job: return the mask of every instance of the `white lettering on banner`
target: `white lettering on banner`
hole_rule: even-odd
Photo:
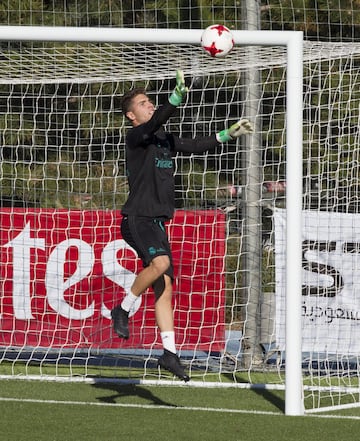
[[[303,250],[302,275],[302,347],[303,351],[316,352],[341,353],[345,355],[359,354],[360,348],[360,214],[354,214],[311,211],[303,210],[302,246]],[[276,342],[280,349],[285,349],[285,320],[286,236],[286,210],[276,209],[274,214],[275,228],[276,286]]]
[[[66,300],[64,296],[66,291],[88,276],[93,268],[95,260],[94,252],[92,246],[80,239],[68,239],[56,245],[49,257],[46,265],[45,284],[47,300],[52,309],[65,318],[76,320],[85,320],[94,314],[95,305],[93,301],[87,308],[79,309],[72,307]],[[4,248],[13,248],[13,278],[12,282],[13,288],[12,292],[14,317],[21,320],[34,319],[31,309],[31,294],[30,290],[31,284],[30,272],[31,264],[31,249],[38,249],[45,250],[45,238],[31,238],[30,221],[16,237],[4,245]],[[136,259],[136,252],[123,240],[117,240],[107,243],[102,252],[101,259],[104,276],[125,290],[130,288],[135,278],[135,274],[122,266],[117,259],[117,253],[122,249],[130,250]],[[77,247],[78,257],[74,273],[65,280],[64,267],[67,252],[72,247]],[[128,314],[133,315],[141,307],[141,296]],[[100,310],[103,316],[110,319],[110,311],[103,303]]]
[[[101,257],[104,275],[110,280],[116,284],[124,288],[125,292],[129,291],[136,277],[134,273],[128,270],[119,264],[117,258],[117,252],[122,249],[126,249],[131,251],[134,253],[134,257],[137,257],[135,250],[128,245],[123,239],[113,241],[107,244],[104,249]],[[135,302],[134,306],[129,310],[129,317],[134,315],[141,305],[142,296],[139,296]],[[105,317],[110,319],[110,310],[104,305],[102,305],[102,315]]]
[[[30,223],[27,223],[22,231],[12,240],[3,246],[6,248],[13,248],[13,294],[12,292],[14,314],[16,318],[25,320],[34,318],[31,311],[30,280],[30,248],[45,250],[45,240],[41,238],[30,238]]]
[[[69,239],[58,244],[50,255],[46,269],[45,285],[49,304],[56,312],[67,318],[77,320],[85,319],[94,314],[94,301],[88,308],[82,309],[77,309],[70,306],[64,298],[65,291],[86,277],[90,272],[93,266],[94,260],[94,253],[91,246],[79,239]],[[76,247],[78,250],[78,256],[77,267],[73,275],[64,281],[64,265],[66,258],[66,253],[70,247]]]

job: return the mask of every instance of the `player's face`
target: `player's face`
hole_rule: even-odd
[[[127,117],[131,120],[134,126],[137,126],[144,123],[148,122],[151,118],[155,110],[154,104],[151,101],[147,95],[143,94],[138,94],[140,95],[135,96],[132,100],[131,110],[127,113]]]

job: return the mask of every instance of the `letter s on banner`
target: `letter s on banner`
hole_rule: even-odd
[[[119,264],[117,257],[118,250],[125,249],[132,251],[137,259],[137,254],[135,250],[126,243],[122,238],[109,243],[104,247],[101,258],[103,269],[103,274],[114,283],[122,287],[127,292],[131,287],[136,277],[134,273],[128,270]],[[141,296],[139,296],[134,305],[129,312],[129,316],[134,315],[141,306]],[[110,319],[110,310],[104,305],[102,305],[102,315],[105,317]]]

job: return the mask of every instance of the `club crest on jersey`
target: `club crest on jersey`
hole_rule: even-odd
[[[155,160],[155,164],[157,168],[168,169],[174,168],[173,167],[173,160],[171,159],[165,159],[157,158],[156,156]]]

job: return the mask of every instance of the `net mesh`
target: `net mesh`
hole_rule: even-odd
[[[92,44],[76,43],[60,45],[22,43],[15,49],[11,47],[2,48],[0,64],[1,69],[0,84],[64,84],[68,83],[85,84],[101,82],[130,81],[145,81],[169,78],[173,78],[173,71],[180,66],[184,72],[192,76],[202,75],[211,73],[244,71],[253,68],[271,67],[275,66],[280,67],[286,65],[286,48],[279,46],[258,46],[252,47],[250,52],[247,47],[236,46],[225,59],[215,59],[208,56],[199,45],[133,44],[112,44],[108,43]],[[304,41],[304,63],[336,60],[342,57],[348,57],[359,52],[360,43],[347,44],[312,42]]]
[[[122,93],[133,87],[145,86],[157,105],[165,101],[174,86],[175,69],[183,68],[190,91],[177,116],[166,127],[185,137],[214,133],[246,114],[246,103],[255,102],[261,162],[260,198],[255,202],[261,215],[252,221],[261,244],[260,293],[255,317],[244,261],[252,257],[245,244],[249,231],[244,220],[249,183],[245,158],[249,147],[246,140],[224,146],[206,155],[176,156],[176,201],[179,212],[193,211],[196,217],[186,219],[190,230],[184,233],[180,220],[173,227],[175,252],[188,285],[178,286],[177,311],[179,348],[193,379],[224,382],[224,373],[235,382],[283,384],[285,356],[276,324],[283,315],[275,263],[275,235],[281,236],[284,223],[275,228],[273,213],[285,208],[286,164],[285,122],[286,118],[286,51],[280,47],[236,47],[226,59],[215,60],[207,56],[198,45],[52,44],[22,44],[2,46],[0,63],[1,183],[2,225],[9,225],[2,238],[2,287],[2,327],[6,342],[2,347],[2,365],[13,374],[32,374],[34,361],[44,375],[55,372],[57,376],[89,376],[158,379],[155,361],[159,347],[150,295],[145,297],[143,306],[149,315],[135,320],[132,329],[136,336],[129,347],[123,346],[112,336],[109,315],[113,300],[102,298],[102,292],[114,278],[119,288],[114,298],[120,299],[127,274],[117,267],[107,270],[106,277],[93,277],[99,283],[91,286],[92,298],[87,297],[97,261],[116,262],[129,271],[135,271],[133,256],[119,244],[116,229],[119,221],[105,213],[120,209],[127,195],[124,149],[125,122],[119,110]],[[308,42],[304,44],[304,209],[355,215],[358,211],[359,72],[360,44]],[[334,319],[337,338],[336,350],[308,350],[303,356],[307,407],[358,401],[358,357],[352,346],[353,342]],[[314,307],[335,311],[344,306],[329,294],[321,297],[324,287],[332,287],[333,273],[324,282],[322,265],[330,267],[331,253],[344,245],[333,246],[343,224],[333,233],[329,219],[325,232],[319,228],[304,241],[304,265],[311,274],[304,289],[304,308]],[[44,295],[37,298],[34,274],[41,274],[39,284],[51,280],[50,265],[56,257],[62,266],[54,281],[61,303],[51,303],[53,311],[44,310]],[[98,316],[86,322],[69,324],[66,310],[58,316],[61,306],[76,305],[91,317],[93,300]],[[79,210],[89,216],[87,220],[100,236],[94,254],[86,245],[95,239],[74,220]],[[258,98],[251,97],[243,76],[252,68],[259,73]],[[309,324],[309,341],[316,345],[325,329]],[[13,316],[13,295],[24,295],[24,285],[29,304],[18,303],[18,317]],[[356,233],[349,233],[347,253],[357,254]],[[63,225],[53,222],[69,211],[74,210],[64,223],[70,236],[62,236]],[[359,321],[356,297],[353,293],[352,302],[352,323]],[[35,232],[47,226],[50,232],[42,243]],[[61,256],[58,246],[69,237],[82,242],[68,242]],[[42,337],[34,343],[25,339],[28,333]],[[182,303],[188,292],[192,293],[192,304]],[[16,274],[15,254],[21,262],[21,271]],[[28,232],[25,227],[28,219],[37,219]],[[209,294],[210,305],[201,297],[204,290]],[[314,291],[323,303],[313,304]],[[213,213],[214,218],[204,220],[204,213]],[[349,271],[336,262],[338,272]],[[357,287],[355,278],[351,289],[356,292]],[[205,232],[198,229],[201,224],[207,226]],[[103,248],[111,249],[103,258]],[[248,332],[257,336],[249,341]],[[37,317],[35,329],[31,317]],[[215,248],[205,248],[210,241]],[[187,246],[191,253],[184,257]]]

